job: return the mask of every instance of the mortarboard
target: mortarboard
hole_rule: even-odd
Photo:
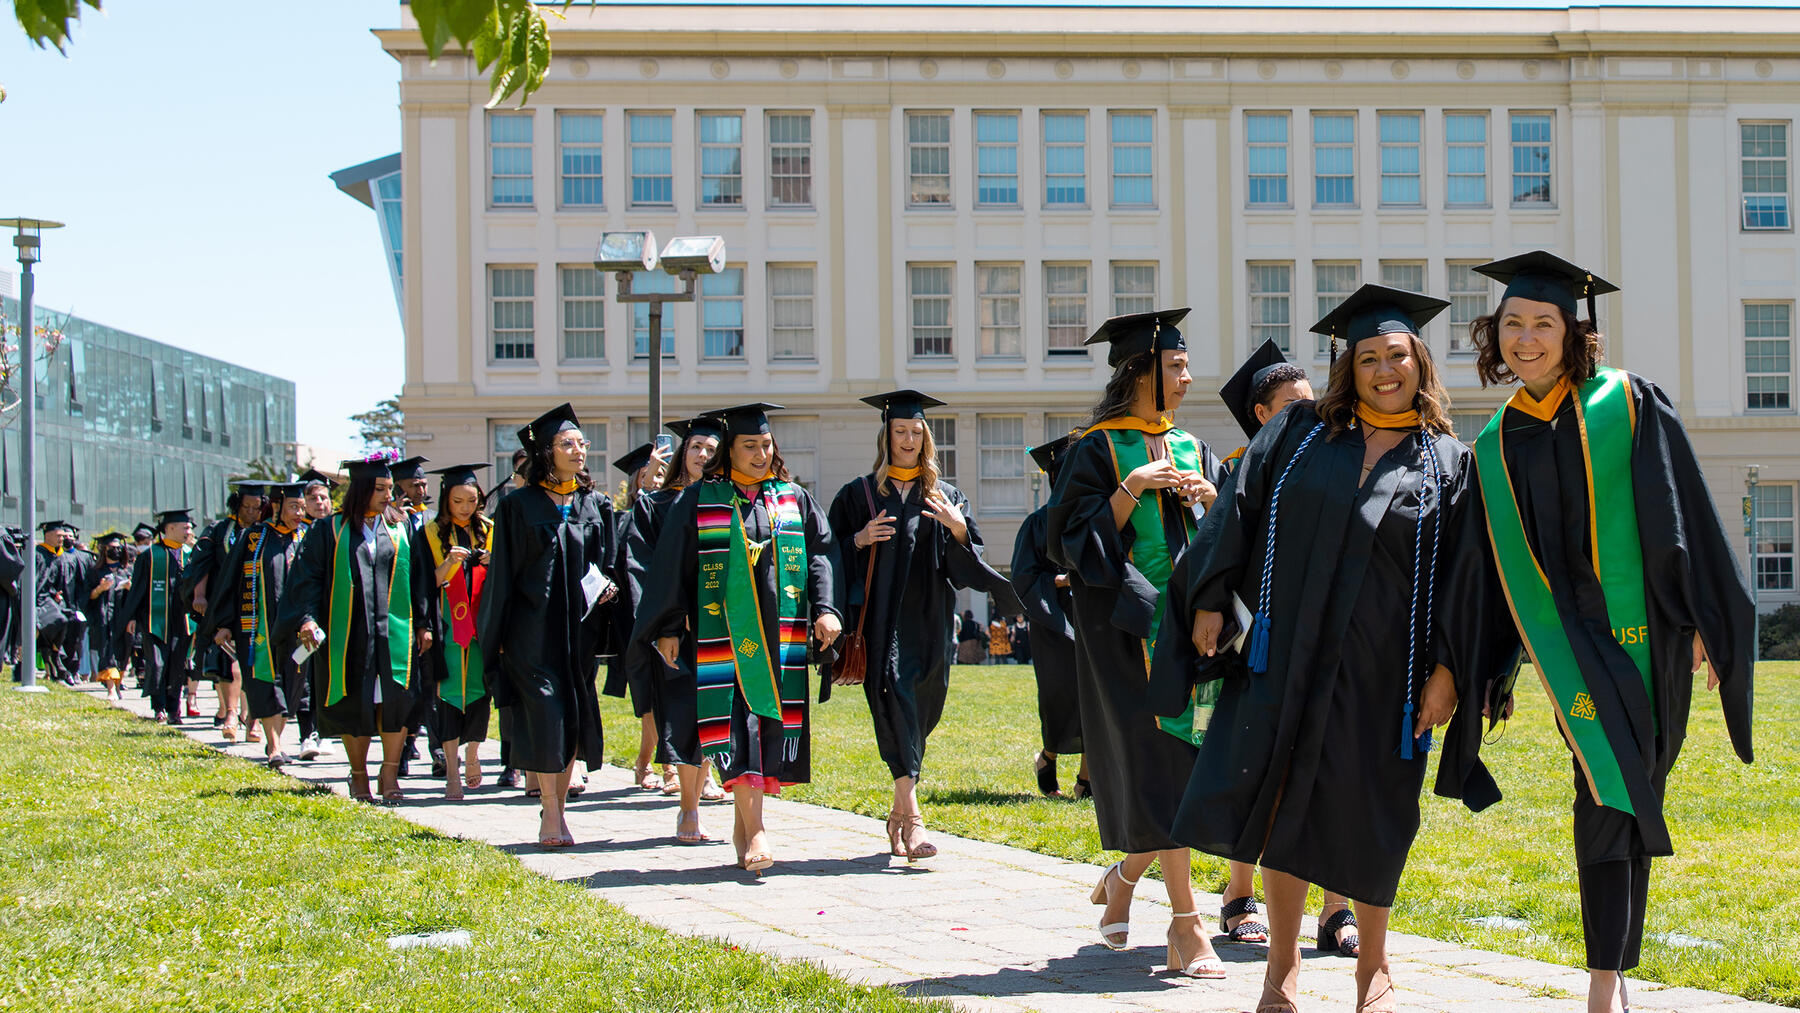
[[[613,467],[627,476],[633,475],[649,461],[654,448],[653,443],[645,443],[629,452],[612,462]]]
[[[925,419],[925,409],[945,405],[943,401],[911,389],[905,389],[861,398],[862,402],[881,410],[883,422],[899,419]]]
[[[428,463],[429,459],[422,456],[415,456],[394,462],[389,468],[392,478],[396,481],[416,480],[424,478],[425,473],[422,467],[423,463]]]
[[[1191,311],[1188,307],[1116,316],[1105,320],[1094,333],[1084,341],[1084,345],[1109,343],[1107,365],[1115,368],[1133,357],[1147,352],[1169,350],[1186,350],[1185,341],[1176,325]],[[1155,380],[1155,407],[1160,413],[1165,407],[1161,369],[1152,369]]]
[[[1451,304],[1447,301],[1420,294],[1373,284],[1364,284],[1309,329],[1314,333],[1328,336],[1331,340],[1331,361],[1336,362],[1338,339],[1343,339],[1347,353],[1353,353],[1357,342],[1386,333],[1404,332],[1418,337],[1419,329]]]
[[[278,499],[297,498],[303,496],[309,483],[302,482],[272,484],[268,487],[270,499]]]
[[[183,522],[192,523],[188,507],[181,507],[162,510],[157,513],[157,520],[159,527],[165,527],[170,524]]]
[[[722,410],[719,414],[724,419],[727,436],[734,438],[743,435],[753,435],[771,432],[766,412],[780,410],[785,406],[765,403],[752,403]]]
[[[1068,450],[1076,441],[1078,437],[1075,433],[1069,433],[1030,449],[1029,454],[1041,470],[1050,476],[1053,483],[1058,470]]]
[[[308,486],[315,484],[323,485],[328,491],[336,488],[336,482],[318,470],[309,467],[306,471],[298,476],[298,481]]]
[[[41,531],[48,532],[59,530],[66,526],[66,522],[61,520],[52,520],[42,522],[38,526]]]
[[[155,538],[157,534],[157,529],[148,524],[144,523],[140,523],[133,529],[132,536],[134,540],[140,536],[144,537]]]
[[[717,414],[704,414],[693,418],[667,422],[664,427],[683,440],[696,436],[708,436],[718,440],[722,439],[724,434],[724,422]]]
[[[556,435],[561,432],[580,428],[580,422],[571,405],[566,402],[549,411],[518,431],[519,440],[526,450],[534,454],[549,446]]]
[[[94,542],[97,544],[102,544],[113,541],[121,541],[125,540],[127,536],[120,532],[114,530],[102,534],[95,537]]]
[[[263,499],[267,494],[266,483],[259,480],[245,480],[232,483],[234,490],[241,496],[249,496]]]
[[[345,461],[340,463],[352,482],[365,478],[372,480],[387,477],[391,478],[391,457],[381,454],[366,459]]]
[[[1597,320],[1594,301],[1596,296],[1621,291],[1618,287],[1567,261],[1545,251],[1539,250],[1475,267],[1474,272],[1499,281],[1506,286],[1502,299],[1515,296],[1556,305],[1573,315],[1577,314],[1577,299],[1586,300],[1590,322]]]
[[[1262,424],[1257,421],[1254,409],[1263,392],[1264,382],[1277,366],[1290,364],[1274,340],[1266,340],[1219,389],[1221,398],[1248,438],[1254,438]]]
[[[461,485],[473,485],[479,487],[480,483],[476,474],[477,470],[489,467],[488,463],[459,464],[432,470],[428,473],[442,476],[440,483],[440,494],[446,489]]]

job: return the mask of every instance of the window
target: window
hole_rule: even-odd
[[[810,207],[812,203],[811,188],[812,120],[811,113],[771,113],[766,117],[769,151],[769,203],[771,207]]]
[[[560,289],[561,356],[563,361],[603,361],[605,357],[604,308],[604,275],[597,269],[586,266],[564,266],[559,269]]]
[[[647,360],[649,353],[649,305],[644,303],[632,303],[633,327],[633,360]],[[634,292],[654,292],[671,293],[678,290],[680,283],[676,277],[660,271],[639,272],[633,279]],[[670,304],[665,304],[661,328],[662,355],[666,359],[675,358],[673,316],[669,311]]]
[[[1466,260],[1462,261],[1447,261],[1449,306],[1450,354],[1469,355],[1475,352],[1470,330],[1474,320],[1490,311],[1491,283],[1488,278],[1475,272],[1474,268],[1481,265],[1482,261]]]
[[[698,288],[702,334],[702,359],[742,359],[744,355],[744,270],[741,266],[727,268],[715,274],[700,276]]]
[[[909,206],[949,205],[951,201],[950,182],[950,116],[946,113],[907,113],[909,176]]]
[[[818,465],[818,419],[776,415],[770,417],[771,433],[793,480],[814,494],[820,475]]]
[[[558,112],[559,161],[561,176],[561,206],[566,207],[599,207],[603,205],[603,162],[602,155],[603,115],[599,113],[582,113]]]
[[[1758,483],[1754,492],[1756,559],[1756,589],[1762,590],[1790,591],[1795,589],[1795,485],[1776,483],[1764,484]]]
[[[1316,319],[1322,319],[1360,286],[1360,263],[1314,262],[1315,274]],[[1329,339],[1324,335],[1317,335],[1316,354],[1319,358],[1329,357]]]
[[[1786,230],[1791,228],[1789,209],[1788,123],[1740,123],[1740,146],[1742,193],[1742,220],[1744,230]]]
[[[1025,463],[1028,459],[1026,453],[1023,415],[978,415],[979,461],[979,483],[977,505],[983,514],[1025,513],[1029,505],[1029,493],[1026,477]]]
[[[1067,113],[1044,113],[1042,123],[1044,138],[1044,203],[1051,207],[1085,207],[1087,203],[1086,180],[1086,114],[1081,112]]]
[[[1389,261],[1385,260],[1380,262],[1380,285],[1409,292],[1424,294],[1425,290],[1425,280],[1426,266],[1423,261]]]
[[[1114,316],[1154,311],[1156,307],[1156,265],[1152,263],[1133,263],[1113,262],[1111,266]]]
[[[165,407],[168,402],[167,383],[167,368],[164,363],[156,360],[150,360],[151,377],[150,388],[150,414],[153,431],[161,431],[164,420]]]
[[[219,385],[219,395],[218,402],[219,406],[218,429],[221,444],[227,446],[231,444],[231,434],[233,409],[232,386],[229,380],[221,378]]]
[[[396,281],[403,279],[403,197],[400,173],[393,173],[374,181],[379,211]]]
[[[711,207],[737,207],[743,204],[742,181],[742,115],[738,113],[702,113],[699,121],[700,205]]]
[[[979,304],[979,355],[985,358],[1018,358],[1022,355],[1021,286],[1022,266],[1017,264],[979,264],[975,265],[977,293]]]
[[[1484,112],[1446,113],[1445,120],[1446,158],[1446,183],[1445,204],[1453,206],[1485,206],[1489,203],[1487,187],[1487,149],[1488,115]]]
[[[83,416],[83,390],[85,383],[86,364],[85,359],[85,342],[77,338],[70,338],[66,343],[69,349],[69,368],[67,388],[67,400],[71,417],[79,418]]]
[[[953,416],[928,416],[926,420],[931,431],[936,451],[940,478],[955,485],[957,472],[957,419]]]
[[[1792,303],[1745,303],[1745,366],[1748,410],[1787,411],[1793,408],[1791,396],[1793,370]]]
[[[952,268],[947,265],[908,264],[908,279],[912,340],[912,357],[919,358],[949,356],[953,354],[951,313],[952,293]]]
[[[672,160],[672,115],[665,113],[627,113],[631,181],[630,202],[632,206],[673,206]]]
[[[490,336],[491,357],[492,361],[527,360],[535,358],[534,328],[534,305],[535,283],[534,269],[527,267],[491,267],[489,273]]]
[[[1083,429],[1088,417],[1086,413],[1051,413],[1046,415],[1045,432],[1045,443]]]
[[[191,438],[193,434],[193,413],[186,378],[180,366],[170,365],[167,371],[171,395],[171,407],[177,408],[177,418],[181,422],[183,438]]]
[[[1551,173],[1552,118],[1550,113],[1527,113],[1513,112],[1511,117],[1512,179],[1512,202],[1513,206],[1548,205],[1552,204]]]
[[[1422,113],[1380,113],[1379,118],[1381,181],[1381,204],[1385,206],[1415,207],[1422,205],[1420,149],[1421,145]]]
[[[1314,113],[1313,117],[1314,207],[1350,207],[1355,205],[1355,115],[1347,113]]]
[[[198,374],[195,379],[199,403],[200,426],[203,440],[211,443],[214,429],[215,413],[214,400],[209,393],[208,377]]]
[[[985,112],[975,114],[977,190],[976,207],[1013,207],[1019,205],[1018,180],[1018,113]]]
[[[1083,343],[1088,335],[1088,301],[1089,265],[1085,263],[1073,264],[1046,263],[1045,268],[1047,348],[1050,355],[1087,355]]]
[[[1274,341],[1285,355],[1292,355],[1292,263],[1256,263],[1247,264],[1249,288],[1249,306],[1252,346],[1259,349],[1265,341]]]
[[[770,357],[775,360],[811,360],[815,359],[814,311],[815,269],[813,265],[772,265],[768,267],[770,302]]]
[[[489,111],[487,115],[489,133],[490,207],[528,207],[533,204],[532,167],[533,113],[527,112],[503,113]]]
[[[1113,112],[1109,114],[1111,149],[1112,207],[1150,207],[1155,201],[1153,171],[1154,123],[1153,115],[1147,112]]]
[[[1288,147],[1289,115],[1285,112],[1251,113],[1246,115],[1248,189],[1246,202],[1253,207],[1289,207],[1290,203],[1288,188]]]

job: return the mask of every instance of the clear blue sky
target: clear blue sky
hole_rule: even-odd
[[[39,274],[39,303],[291,379],[299,386],[299,439],[339,449],[356,448],[349,416],[398,391],[402,376],[401,330],[372,212],[335,190],[327,173],[398,150],[397,68],[368,30],[398,23],[398,4],[381,0],[317,0],[224,4],[177,0],[108,0],[105,14],[88,13],[65,57],[31,47],[8,15],[0,25],[0,165],[0,216],[23,215],[63,220],[69,227],[46,236]],[[1271,6],[1446,6],[1410,0],[1371,4],[1264,2]],[[1567,4],[1523,0],[1495,6],[1541,8]],[[16,268],[0,245],[0,268]],[[1251,0],[1227,0],[1221,6],[1256,6]]]

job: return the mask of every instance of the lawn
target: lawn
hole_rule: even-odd
[[[1769,662],[1758,667],[1756,765],[1741,765],[1729,749],[1716,697],[1698,688],[1689,738],[1669,785],[1668,813],[1677,855],[1654,865],[1647,936],[1639,977],[1800,1006],[1800,662]],[[1534,678],[1525,673],[1516,715],[1484,755],[1507,798],[1481,815],[1470,814],[1458,803],[1426,795],[1421,829],[1394,912],[1394,925],[1404,931],[1573,966],[1584,964],[1569,826],[1573,787],[1569,756]],[[1019,666],[957,667],[944,720],[931,739],[921,796],[929,827],[1096,864],[1116,857],[1100,849],[1091,804],[1042,799],[1036,792],[1029,761],[1039,745],[1031,671]],[[891,804],[891,782],[876,754],[863,695],[853,690],[814,710],[814,781],[790,797],[882,818]],[[624,702],[605,698],[609,746],[617,762],[629,764],[636,740]],[[1223,862],[1201,857],[1195,880],[1214,893],[1226,882]],[[1470,919],[1498,915],[1526,923],[1517,930],[1479,927]],[[1073,766],[1064,761],[1063,784],[1072,784]]]
[[[219,753],[84,696],[58,689],[35,698],[0,690],[0,938],[0,1010],[164,1011],[375,1010],[881,1010],[919,1009],[893,990],[850,986],[807,964],[784,963],[707,941],[676,936],[637,921],[579,889],[542,878],[487,844],[456,840]],[[472,933],[465,949],[390,949],[389,936],[454,928]]]

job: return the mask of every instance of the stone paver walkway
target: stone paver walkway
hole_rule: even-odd
[[[770,799],[765,814],[777,866],[761,879],[737,869],[730,843],[730,805],[705,805],[702,815],[718,842],[686,847],[674,843],[675,800],[636,789],[629,772],[608,766],[592,773],[588,792],[568,807],[577,847],[548,853],[535,847],[536,806],[519,791],[496,789],[498,747],[490,742],[483,752],[487,783],[459,803],[442,800],[441,785],[421,776],[404,781],[408,799],[391,807],[396,815],[439,831],[494,844],[545,876],[580,885],[637,917],[683,934],[716,937],[744,948],[816,963],[845,980],[901,986],[914,995],[945,998],[970,1011],[1236,1011],[1253,1009],[1260,987],[1263,948],[1214,940],[1231,973],[1223,983],[1184,979],[1165,970],[1163,937],[1171,914],[1157,882],[1146,879],[1136,893],[1129,950],[1114,953],[1100,944],[1095,928],[1100,911],[1086,900],[1099,869],[1009,847],[933,833],[941,855],[917,867],[889,857],[881,821],[827,808]],[[1389,945],[1402,1008],[1408,1011],[1569,1011],[1582,1009],[1587,977],[1583,971],[1415,936],[1393,935]],[[1312,953],[1310,918],[1303,938],[1302,1009],[1348,1009],[1354,1004],[1353,959]],[[1778,1011],[1779,1007],[1700,990],[1634,983],[1633,1009],[1692,1013]],[[345,793],[346,766],[335,743],[318,761],[288,765],[287,774]],[[247,759],[260,760],[261,744],[227,744],[206,719],[194,719],[182,729],[192,739]],[[1217,896],[1199,895],[1202,915],[1216,929]],[[122,706],[147,718],[149,704],[130,693]],[[203,713],[216,708],[203,690]]]

